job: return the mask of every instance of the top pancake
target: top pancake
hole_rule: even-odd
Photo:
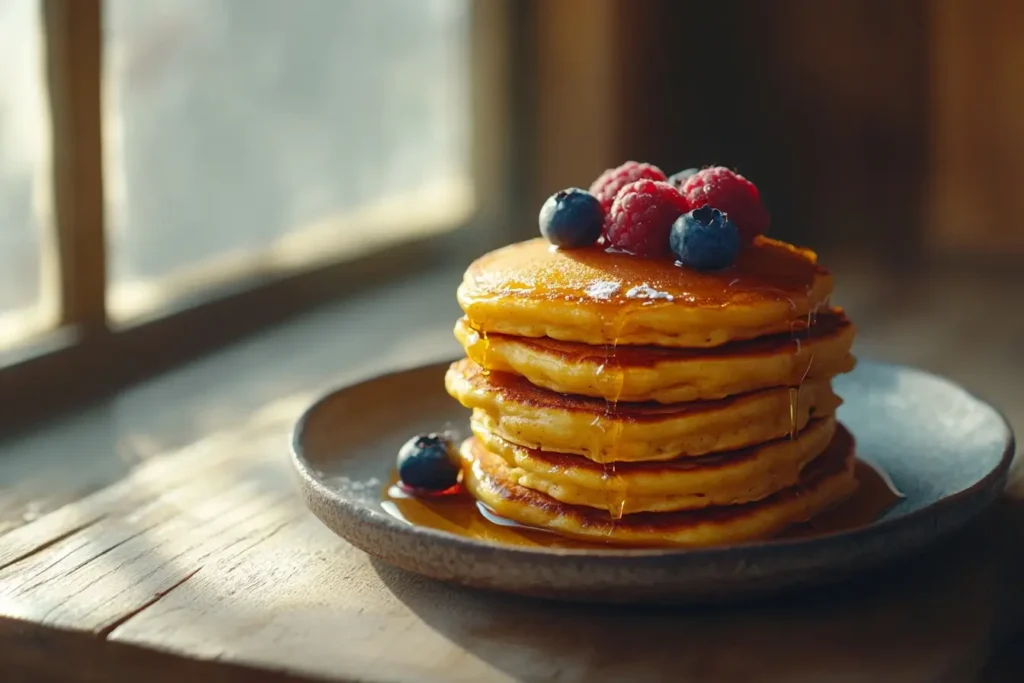
[[[720,271],[704,272],[675,265],[671,260],[646,258],[594,248],[558,250],[540,238],[507,246],[485,255],[470,265],[458,290],[458,300],[474,330],[530,337],[544,337],[596,345],[612,344],[704,348],[789,330],[792,322],[823,306],[832,292],[833,282],[829,272],[818,265],[815,253],[760,236],[752,246],[743,250],[734,265]]]

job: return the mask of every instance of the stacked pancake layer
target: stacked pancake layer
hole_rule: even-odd
[[[635,545],[715,545],[769,537],[836,504],[855,491],[852,438],[833,417],[841,401],[832,391],[831,378],[852,368],[853,327],[840,310],[827,307],[833,280],[811,252],[761,237],[727,270],[705,274],[662,261],[591,249],[559,251],[536,239],[488,253],[469,267],[457,296],[465,314],[454,330],[468,357],[451,365],[445,380],[449,393],[472,411],[472,436],[461,446],[464,485],[478,500],[502,517],[572,537]]]

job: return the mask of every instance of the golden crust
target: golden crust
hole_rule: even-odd
[[[509,466],[503,458],[485,449],[475,438],[467,440],[461,448],[465,485],[474,497],[502,517],[528,526],[550,530],[565,536],[625,545],[698,547],[746,542],[772,537],[792,525],[803,522],[850,496],[857,489],[851,440],[837,434],[834,447],[804,470],[804,476],[798,484],[759,501],[742,505],[673,512],[628,514],[616,520],[606,512],[589,507],[569,505],[542,493],[524,487],[515,482]]]
[[[683,456],[696,456],[741,448],[777,439],[803,429],[811,417],[831,416],[841,403],[828,382],[806,382],[798,388],[773,388],[717,400],[667,406],[653,403],[620,403],[612,407],[601,399],[557,394],[534,386],[522,377],[496,372],[487,373],[466,358],[451,365],[445,377],[447,392],[465,406],[475,410],[474,418],[482,422],[486,429],[511,442],[530,448],[581,455],[597,462],[668,460]]]
[[[827,379],[853,369],[855,361],[850,351],[855,335],[854,327],[839,310],[821,314],[809,330],[803,320],[796,322],[794,331],[755,340],[743,341],[700,351],[654,347],[630,347],[604,348],[546,338],[536,339],[493,333],[485,337],[471,327],[467,319],[461,318],[455,326],[455,335],[473,361],[485,369],[522,375],[535,385],[560,393],[585,395],[616,401],[655,401],[667,404],[719,398],[776,386],[794,386],[805,380]]]
[[[514,444],[487,430],[482,421],[473,420],[472,431],[483,448],[504,458],[509,465],[512,479],[519,485],[544,493],[561,502],[627,513],[670,511],[747,503],[761,499],[797,483],[804,467],[826,450],[836,431],[836,422],[832,417],[812,421],[795,439],[785,438],[750,448],[711,456],[642,463],[617,463],[615,467],[603,466],[580,456],[529,449]]]
[[[606,344],[709,348],[733,341],[789,331],[792,322],[824,307],[833,289],[832,276],[817,264],[814,253],[760,236],[753,246],[743,251],[734,266],[711,274],[675,266],[671,261],[611,253],[595,248],[565,251],[555,250],[539,239],[513,244],[485,255],[469,266],[456,295],[474,330],[528,337],[545,337],[594,345]]]

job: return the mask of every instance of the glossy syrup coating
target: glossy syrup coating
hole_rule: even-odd
[[[825,304],[832,289],[832,276],[819,264],[813,252],[759,236],[752,245],[741,252],[733,266],[714,272],[702,272],[679,265],[669,258],[646,258],[606,250],[598,246],[570,251],[557,249],[538,239],[514,244],[487,254],[470,265],[458,292],[459,302],[475,329],[533,337],[548,337],[591,344],[651,344],[674,347],[712,347],[734,340],[789,330],[793,321],[812,313]]]

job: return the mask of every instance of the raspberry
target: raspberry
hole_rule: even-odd
[[[744,243],[750,243],[756,235],[764,233],[769,226],[770,217],[762,203],[756,186],[744,177],[724,167],[710,167],[700,171],[686,180],[681,189],[693,208],[709,205],[727,214],[728,218],[737,228]]]
[[[606,244],[637,255],[646,256],[664,256],[670,252],[670,232],[675,219],[690,210],[689,201],[669,183],[644,179],[628,184],[620,190],[613,203],[604,224],[604,236]]]
[[[625,186],[633,182],[643,179],[658,181],[668,180],[663,171],[654,165],[632,161],[628,161],[618,167],[606,170],[590,187],[589,192],[600,201],[602,209],[607,214],[620,190]]]

